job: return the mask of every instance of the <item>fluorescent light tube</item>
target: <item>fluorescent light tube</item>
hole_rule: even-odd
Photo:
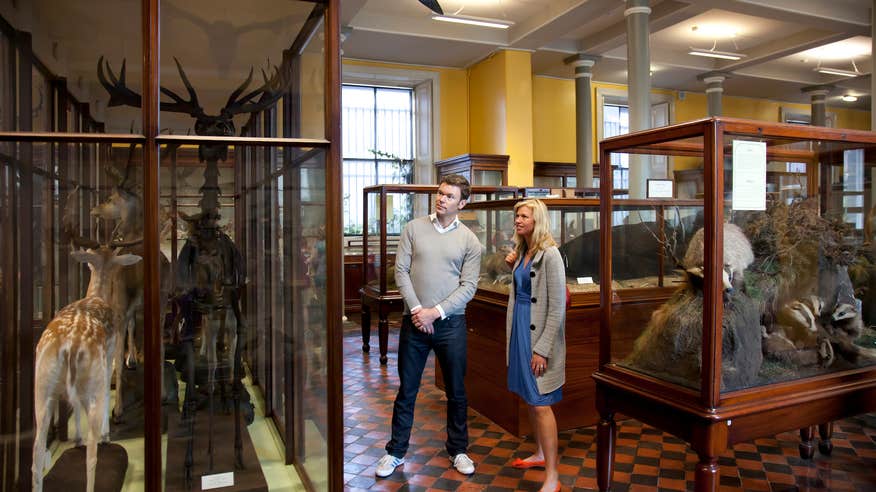
[[[472,17],[452,16],[445,15],[441,16],[432,16],[433,20],[455,23],[465,24],[486,27],[505,29],[509,28],[514,23],[506,23],[502,21]]]
[[[713,50],[709,50],[697,48],[691,48],[688,54],[696,56],[707,57],[731,60],[739,60],[747,56],[747,55],[740,53],[729,52]]]
[[[824,67],[819,67],[813,70],[817,71],[816,72],[829,75],[833,75],[849,77],[856,77],[862,74],[858,72],[846,70]]]

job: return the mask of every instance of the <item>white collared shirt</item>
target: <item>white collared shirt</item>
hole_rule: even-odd
[[[433,213],[429,215],[430,220],[438,233],[443,234],[451,231],[455,229],[459,226],[460,222],[459,223],[458,215],[454,217],[454,219],[447,227],[443,227],[437,217],[437,213]]]

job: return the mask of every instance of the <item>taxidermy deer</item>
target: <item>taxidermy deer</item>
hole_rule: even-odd
[[[107,172],[116,178],[117,184],[108,198],[90,210],[90,215],[108,221],[116,221],[116,225],[111,235],[114,240],[124,240],[129,241],[137,238],[142,239],[144,225],[142,200],[135,192],[135,184],[130,180],[133,154],[135,145],[131,145],[127,162],[123,176],[114,166],[107,166]],[[127,270],[123,273],[123,308],[127,345],[124,357],[126,367],[134,368],[139,358],[135,335],[135,319],[136,311],[143,306],[143,264],[133,269]],[[143,255],[143,248],[141,243],[128,253]],[[115,417],[121,417],[121,403],[118,403]],[[167,259],[162,259],[162,267]],[[89,243],[84,244],[93,248]]]
[[[32,485],[35,492],[42,491],[43,477],[50,461],[46,445],[47,433],[60,398],[65,398],[75,410],[76,438],[80,439],[79,414],[82,410],[87,414],[89,430],[86,454],[87,492],[94,492],[98,440],[107,441],[109,437],[109,417],[110,383],[115,352],[121,349],[120,339],[123,335],[121,327],[122,313],[118,294],[121,268],[140,262],[141,256],[128,254],[118,255],[119,249],[102,248],[75,251],[70,255],[78,261],[87,263],[91,271],[91,276],[85,297],[62,308],[48,325],[40,338],[36,349],[34,401],[36,425],[32,470]]]

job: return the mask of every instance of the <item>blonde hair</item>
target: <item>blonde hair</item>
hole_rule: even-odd
[[[532,254],[553,246],[558,246],[550,232],[550,228],[549,217],[547,208],[543,202],[537,199],[527,199],[517,203],[514,207],[515,217],[518,209],[522,207],[530,208],[534,222],[534,228],[531,238],[531,243],[528,247]],[[527,250],[527,245],[525,239],[517,234],[516,229],[513,238],[513,239],[518,256],[522,256]]]

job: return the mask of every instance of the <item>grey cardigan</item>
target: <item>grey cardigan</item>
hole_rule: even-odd
[[[545,394],[555,390],[565,383],[566,346],[565,339],[565,319],[566,315],[565,298],[566,291],[564,262],[557,247],[551,247],[535,254],[532,260],[530,275],[532,284],[531,325],[531,341],[532,351],[548,359],[547,368],[543,376],[536,378],[539,393]],[[510,289],[506,320],[506,364],[507,366],[515,303],[515,286],[513,280]],[[523,258],[522,256],[515,261],[514,270],[519,265]]]

